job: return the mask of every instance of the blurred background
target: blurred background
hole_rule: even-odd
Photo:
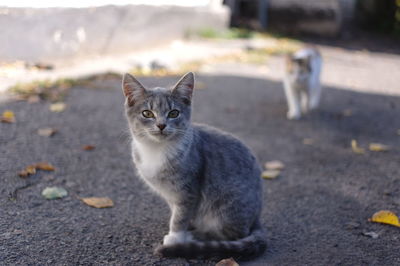
[[[188,68],[210,72],[223,69],[225,73],[237,68],[237,65],[222,65],[228,61],[245,62],[258,66],[259,71],[241,69],[242,73],[255,73],[275,79],[281,79],[279,60],[270,57],[293,51],[305,43],[317,44],[365,52],[399,53],[400,19],[400,2],[395,0],[201,0],[194,1],[170,0],[146,1],[142,0],[96,1],[44,1],[36,2],[3,0],[0,4],[0,92],[16,84],[38,80],[55,80],[61,78],[75,78],[98,73],[111,72],[119,73],[129,71],[144,73],[162,69],[167,71],[182,72]],[[326,77],[328,83],[335,82]]]
[[[196,75],[193,121],[216,126],[239,137],[253,150],[261,165],[272,160],[280,160],[284,166],[273,178],[263,180],[265,207],[261,219],[267,230],[268,251],[256,261],[239,265],[400,265],[400,228],[371,223],[369,219],[380,209],[400,213],[400,79],[400,0],[113,0],[26,1],[0,0],[0,265],[216,265],[212,262],[162,259],[153,255],[152,249],[168,231],[169,208],[135,176],[130,155],[130,136],[124,113],[121,74],[129,72],[149,87],[174,85],[184,72],[193,71]],[[323,92],[320,108],[298,121],[286,120],[287,105],[282,83],[286,55],[306,45],[318,47],[323,58],[322,79]],[[91,208],[80,200],[85,197],[109,197],[115,206],[105,209]],[[62,199],[49,200],[41,194],[49,187],[62,188]]]

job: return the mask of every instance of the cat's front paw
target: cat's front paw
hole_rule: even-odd
[[[163,241],[163,245],[169,245],[185,243],[190,241],[193,240],[193,237],[191,233],[186,231],[182,231],[180,232],[170,232],[166,235],[164,237]]]

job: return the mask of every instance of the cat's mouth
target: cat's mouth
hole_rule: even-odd
[[[156,131],[151,131],[149,132],[150,134],[151,135],[158,138],[163,139],[168,137],[172,134],[167,133],[169,132],[163,131],[158,130]]]

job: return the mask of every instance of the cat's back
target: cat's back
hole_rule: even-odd
[[[207,125],[199,124],[195,124],[194,127],[196,138],[195,137],[196,146],[200,148],[207,161],[218,164],[222,166],[228,166],[233,168],[237,167],[251,167],[258,168],[257,160],[251,151],[244,143],[234,136],[224,131]]]

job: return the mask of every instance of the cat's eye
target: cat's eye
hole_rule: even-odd
[[[154,114],[150,111],[148,110],[144,110],[142,113],[143,117],[148,118],[154,118]]]
[[[179,111],[175,109],[171,111],[168,113],[168,118],[177,118],[179,115]]]

